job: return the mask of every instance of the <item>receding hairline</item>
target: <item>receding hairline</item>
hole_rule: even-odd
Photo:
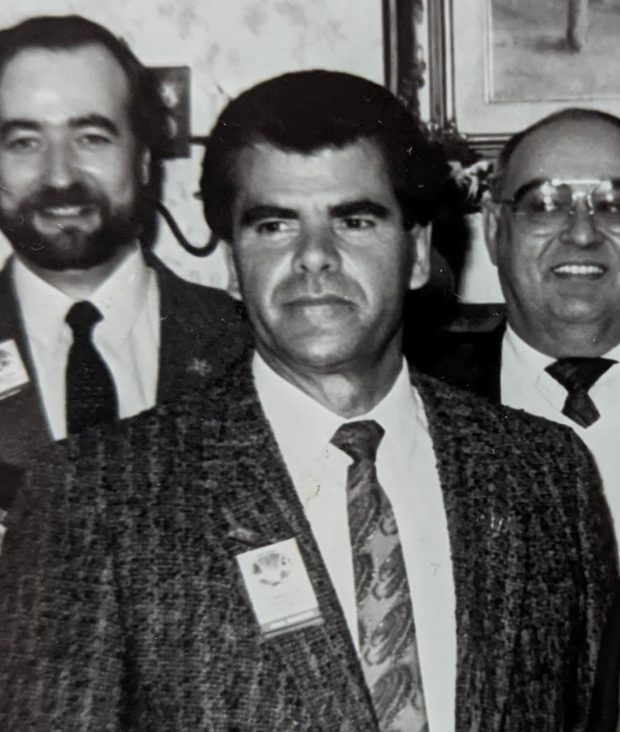
[[[505,144],[499,154],[495,164],[495,170],[493,175],[491,189],[495,197],[504,188],[507,171],[513,158],[520,148],[533,137],[553,126],[557,126],[584,123],[593,123],[615,129],[620,138],[620,119],[614,115],[600,110],[584,108],[568,108],[547,116],[512,136]]]

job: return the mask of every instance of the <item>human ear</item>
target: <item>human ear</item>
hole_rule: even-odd
[[[431,229],[430,225],[424,228],[416,224],[407,234],[410,239],[410,245],[413,251],[411,276],[409,282],[409,289],[419,289],[428,282],[430,275],[430,249]]]
[[[490,198],[483,200],[482,210],[484,225],[484,237],[486,246],[492,263],[497,267],[497,244],[500,225],[500,205]]]
[[[139,153],[138,169],[140,181],[143,186],[146,186],[150,181],[150,175],[151,155],[150,150],[146,149]]]

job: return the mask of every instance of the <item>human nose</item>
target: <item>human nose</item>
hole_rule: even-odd
[[[588,204],[585,200],[576,204],[568,219],[568,225],[562,233],[561,238],[564,242],[582,247],[587,247],[599,242],[602,236],[595,225],[595,217],[592,213]]]
[[[75,164],[74,155],[70,147],[62,141],[52,143],[48,146],[44,173],[47,185],[56,188],[65,188],[75,181]]]
[[[322,229],[304,233],[299,239],[295,253],[293,264],[294,272],[301,274],[317,274],[323,272],[337,271],[340,266],[340,256],[334,241],[334,235],[330,230]]]

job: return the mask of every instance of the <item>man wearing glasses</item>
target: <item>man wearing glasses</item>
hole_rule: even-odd
[[[618,539],[620,532],[620,468],[618,434],[620,426],[620,196],[620,118],[596,110],[567,109],[547,117],[509,139],[499,157],[485,214],[488,251],[498,272],[506,303],[506,319],[494,331],[449,334],[421,366],[435,375],[491,399],[573,427],[591,451],[597,463]],[[594,732],[613,732],[618,718],[618,673],[620,669],[620,588],[601,653],[599,675],[590,729]]]
[[[572,427],[589,447],[597,462],[616,529],[620,528],[620,470],[618,458],[618,429],[620,425],[620,289],[620,119],[595,110],[568,109],[547,117],[509,140],[499,157],[486,212],[488,253],[497,269],[506,302],[506,321],[492,332],[453,335],[443,343],[431,372],[479,394]]]

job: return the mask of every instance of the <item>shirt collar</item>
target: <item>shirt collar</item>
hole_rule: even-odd
[[[66,328],[65,318],[68,311],[75,301],[65,293],[48,283],[33,272],[16,257],[13,263],[13,280],[23,319],[30,337],[50,347],[61,338]],[[117,335],[121,340],[129,333],[142,305],[146,302],[148,285],[152,272],[146,264],[139,246],[136,242],[131,252],[114,272],[95,292],[89,299],[101,312],[105,322],[114,322]]]
[[[392,387],[382,400],[369,412],[348,420],[331,411],[277,374],[262,358],[259,354],[255,353],[252,366],[255,383],[262,405],[278,443],[284,454],[302,454],[310,461],[317,457],[329,444],[338,427],[346,422],[373,419],[383,427],[387,436],[402,434],[412,424],[413,414],[409,406],[415,404],[412,394],[412,388],[406,363],[404,359],[399,373]],[[298,425],[300,429],[291,429],[291,425]]]
[[[103,317],[101,333],[104,338],[108,330],[108,325],[113,327],[114,340],[121,343],[130,333],[136,320],[147,302],[149,286],[155,275],[152,269],[146,265],[140,246],[137,243],[131,252],[111,276],[107,278],[93,294],[89,300],[99,309]]]
[[[529,370],[540,372],[544,371],[546,367],[555,362],[556,359],[540,352],[527,344],[524,340],[520,338],[512,328],[508,325],[506,329],[504,344],[511,357]],[[607,352],[601,357],[612,359],[620,362],[620,343]]]
[[[33,272],[16,257],[13,261],[13,281],[21,313],[29,338],[47,346],[51,347],[60,341],[66,328],[65,319],[67,313],[74,301],[65,293],[49,284]]]
[[[555,359],[533,348],[517,335],[515,331],[508,325],[505,333],[503,346],[505,350],[503,356],[503,360],[508,357],[521,368],[526,370],[531,373],[542,373]]]

